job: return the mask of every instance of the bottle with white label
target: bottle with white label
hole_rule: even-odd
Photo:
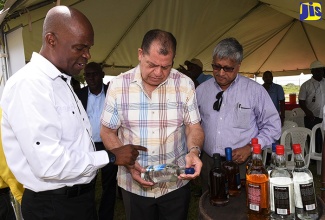
[[[270,174],[271,172],[275,167],[276,151],[276,143],[272,143],[272,149],[271,160],[270,164],[267,169],[268,173]]]
[[[304,158],[302,157],[300,144],[293,144],[292,147],[294,154],[294,158],[295,166],[293,172],[293,177],[295,197],[295,202],[296,214],[298,218],[302,220],[309,219],[318,219],[319,214],[318,214],[316,198],[314,186],[313,176],[311,172],[305,165]]]
[[[276,145],[276,155],[275,168],[271,171],[270,176],[270,196],[271,216],[270,214],[271,219],[295,219],[295,208],[294,197],[293,178],[292,174],[286,167],[286,159],[284,155],[284,145]]]

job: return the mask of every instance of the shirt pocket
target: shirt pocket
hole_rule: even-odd
[[[250,126],[250,121],[251,113],[252,109],[250,107],[246,107],[244,106],[240,105],[236,107],[235,112],[235,116],[233,119],[234,127],[237,128],[244,129],[248,129]]]
[[[76,110],[74,106],[70,105],[72,106],[56,106],[60,121],[62,133],[62,139],[68,141],[74,141],[82,126],[81,125],[78,120],[78,118],[77,114],[79,114],[78,110]]]

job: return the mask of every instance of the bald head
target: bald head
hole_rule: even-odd
[[[76,9],[64,6],[56,6],[49,10],[45,18],[43,26],[43,39],[40,54],[50,61],[53,64],[62,72],[64,72],[70,75],[78,75],[90,58],[89,48],[94,44],[94,33],[92,25],[86,16]]]
[[[56,33],[57,32],[63,32],[68,30],[86,27],[91,29],[92,30],[93,30],[92,26],[90,22],[86,16],[76,9],[67,7],[65,6],[56,6],[49,10],[45,18],[43,26],[43,38],[46,34],[47,33],[52,32]]]

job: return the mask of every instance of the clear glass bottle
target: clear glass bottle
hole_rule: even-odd
[[[221,160],[220,155],[219,153],[215,153],[214,155],[213,153],[214,162],[214,166],[211,170],[209,174],[210,176],[210,203],[215,206],[222,206],[226,205],[229,201],[228,184],[225,171],[222,169],[221,164]]]
[[[250,157],[247,162],[246,165],[246,174],[249,168],[252,164],[252,157]],[[254,144],[258,144],[258,138],[252,138],[251,141],[251,146],[253,147]]]
[[[314,186],[313,176],[310,170],[305,166],[305,162],[303,157],[301,153],[301,148],[300,144],[293,144],[292,147],[294,154],[294,162],[295,164],[293,172],[294,193],[295,197],[295,207],[296,215],[299,219],[303,220],[310,219],[318,219],[319,215],[318,213],[317,204]]]
[[[273,169],[275,168],[276,152],[276,143],[272,143],[272,149],[271,160],[270,164],[267,168],[268,173],[270,174]]]
[[[232,148],[228,147],[226,148],[225,149],[226,160],[222,165],[222,166],[225,171],[228,182],[228,188],[230,197],[231,196],[236,196],[240,195],[241,191],[241,184],[239,168],[238,164],[234,163],[232,159]]]
[[[271,213],[270,215],[271,219],[294,219],[295,217],[294,191],[293,190],[293,178],[292,174],[286,167],[286,159],[284,155],[284,145],[276,145],[276,164],[275,168],[271,171],[270,176],[270,197]]]
[[[269,176],[267,171],[264,166],[262,161],[261,150],[261,144],[253,144],[252,164],[249,168],[246,174],[246,185],[247,211],[248,219],[269,219],[269,213],[270,209],[269,200]]]
[[[178,180],[178,176],[183,173],[188,174],[194,174],[195,172],[194,168],[189,168],[179,167],[178,165],[171,163],[167,164],[151,165],[144,167],[146,171],[147,172],[141,173],[141,178],[147,181],[155,183],[171,182],[175,182]]]

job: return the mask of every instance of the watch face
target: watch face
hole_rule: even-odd
[[[113,153],[109,153],[109,163],[110,163],[114,164],[116,160],[116,158],[114,154]]]

